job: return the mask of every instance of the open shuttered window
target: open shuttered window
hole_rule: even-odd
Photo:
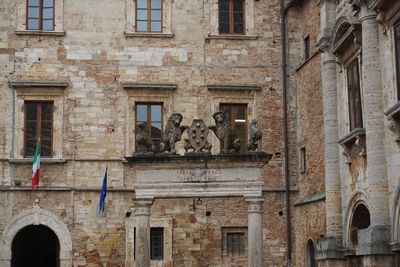
[[[37,141],[40,137],[41,143],[41,157],[52,157],[52,141],[53,119],[53,102],[25,102],[25,108],[26,112],[25,117],[25,156],[30,157],[34,156]]]
[[[33,30],[54,31],[54,0],[27,0],[27,19],[26,26],[27,30]]]

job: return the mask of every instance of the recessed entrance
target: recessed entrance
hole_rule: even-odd
[[[29,225],[20,230],[16,235],[12,243],[12,258],[11,267],[24,267],[28,266],[33,267],[59,267],[59,256],[60,248],[59,241],[55,233],[48,227],[41,225]]]
[[[368,208],[363,204],[358,204],[353,214],[350,231],[350,239],[352,243],[354,246],[358,245],[358,236],[357,231],[359,230],[368,228],[370,225],[370,214]]]

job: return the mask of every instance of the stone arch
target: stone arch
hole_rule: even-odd
[[[13,217],[5,227],[1,236],[0,243],[0,266],[10,267],[11,263],[12,250],[11,252],[13,239],[20,230],[29,225],[44,225],[51,229],[56,235],[60,244],[60,251],[59,255],[60,259],[60,267],[72,266],[72,240],[68,229],[66,226],[57,216],[50,212],[42,209],[36,206],[33,209],[24,211]]]
[[[355,21],[346,16],[342,16],[336,20],[335,25],[332,31],[332,35],[330,41],[331,53],[335,54],[339,54],[342,52],[342,48],[347,45],[346,44],[354,42],[355,39],[361,39],[359,38],[354,38],[359,35],[355,32],[361,33],[361,26],[360,22]]]
[[[306,244],[306,267],[315,267],[316,265],[315,245],[313,240],[309,238]]]
[[[344,246],[347,247],[352,247],[354,246],[351,240],[351,236],[353,219],[354,215],[364,210],[364,206],[367,210],[369,216],[369,210],[367,193],[363,191],[356,191],[349,200],[346,206],[347,207],[345,221],[345,230],[343,236]]]
[[[391,215],[392,219],[391,228],[391,235],[392,241],[396,242],[400,242],[400,187],[398,187],[396,192],[395,195],[393,203]]]

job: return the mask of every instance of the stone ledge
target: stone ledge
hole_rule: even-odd
[[[261,86],[257,85],[206,85],[207,89],[210,90],[221,90],[230,91],[228,90],[235,91],[259,91],[263,88]]]
[[[129,89],[159,89],[172,90],[176,90],[178,86],[177,84],[159,84],[141,83],[132,83],[125,82],[121,83],[121,85],[124,89],[128,90]]]
[[[135,155],[131,157],[125,157],[128,164],[138,164],[142,163],[146,164],[157,163],[157,164],[162,163],[215,163],[246,162],[251,162],[267,164],[273,155],[261,152],[259,153],[239,153],[212,155],[208,154],[204,155],[200,154],[198,155],[194,154],[181,156],[183,155],[158,154],[152,155]]]
[[[20,164],[28,163],[32,163],[33,159],[34,158],[10,158],[7,160],[11,163],[22,163]],[[60,159],[54,158],[41,158],[40,161],[44,163],[65,163],[68,161],[65,159],[58,158]]]
[[[385,111],[384,114],[387,118],[389,120],[395,119],[400,117],[400,101]]]
[[[15,80],[9,82],[10,87],[17,88],[21,88],[38,87],[43,88],[56,87],[64,89],[67,87],[68,87],[69,83],[64,81],[27,81],[19,80]]]
[[[317,202],[324,200],[325,200],[325,192],[321,192],[314,194],[305,196],[297,202],[294,205],[294,207],[300,206],[312,203]]]
[[[341,248],[342,238],[340,237],[331,236],[329,237],[321,237],[318,241],[316,245],[317,250],[316,257],[317,260],[336,259],[343,259],[343,249]]]
[[[31,35],[48,36],[61,36],[61,37],[66,35],[66,32],[64,31],[51,31],[33,30],[16,30],[15,33],[17,35]]]
[[[365,133],[365,128],[356,128],[348,134],[339,140],[338,143],[341,145],[349,145],[355,142],[358,136],[363,135],[365,136],[366,132]]]
[[[145,32],[124,32],[125,36],[131,38],[173,38],[175,34],[171,33],[163,33]]]
[[[209,34],[206,38],[207,39],[217,39],[234,40],[254,40],[258,39],[258,35],[239,35],[229,34],[213,35]]]

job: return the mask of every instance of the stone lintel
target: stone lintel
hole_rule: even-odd
[[[259,91],[263,88],[261,86],[257,85],[218,85],[212,84],[214,85],[207,85],[207,89],[210,90],[219,90],[236,91]]]
[[[172,33],[163,33],[145,32],[126,32],[124,33],[126,37],[137,38],[173,38],[174,36],[174,34]]]
[[[316,246],[317,250],[316,257],[317,260],[338,259],[343,259],[342,239],[341,237],[331,236],[327,237],[322,237],[317,241]]]
[[[390,237],[390,227],[384,225],[382,226],[371,226],[366,229],[362,229],[357,231],[358,237],[358,245],[356,248],[356,255],[382,255],[391,254],[391,248],[389,243]]]
[[[172,90],[176,90],[178,86],[177,84],[159,83],[161,84],[143,83],[121,83],[122,87],[125,89],[159,89]]]
[[[67,86],[68,88],[69,83],[65,81],[32,81],[24,80],[26,81],[20,80],[15,80],[9,82],[10,87],[18,89],[19,88],[33,88],[31,87],[40,88],[52,88],[56,87],[58,88],[65,89]]]

